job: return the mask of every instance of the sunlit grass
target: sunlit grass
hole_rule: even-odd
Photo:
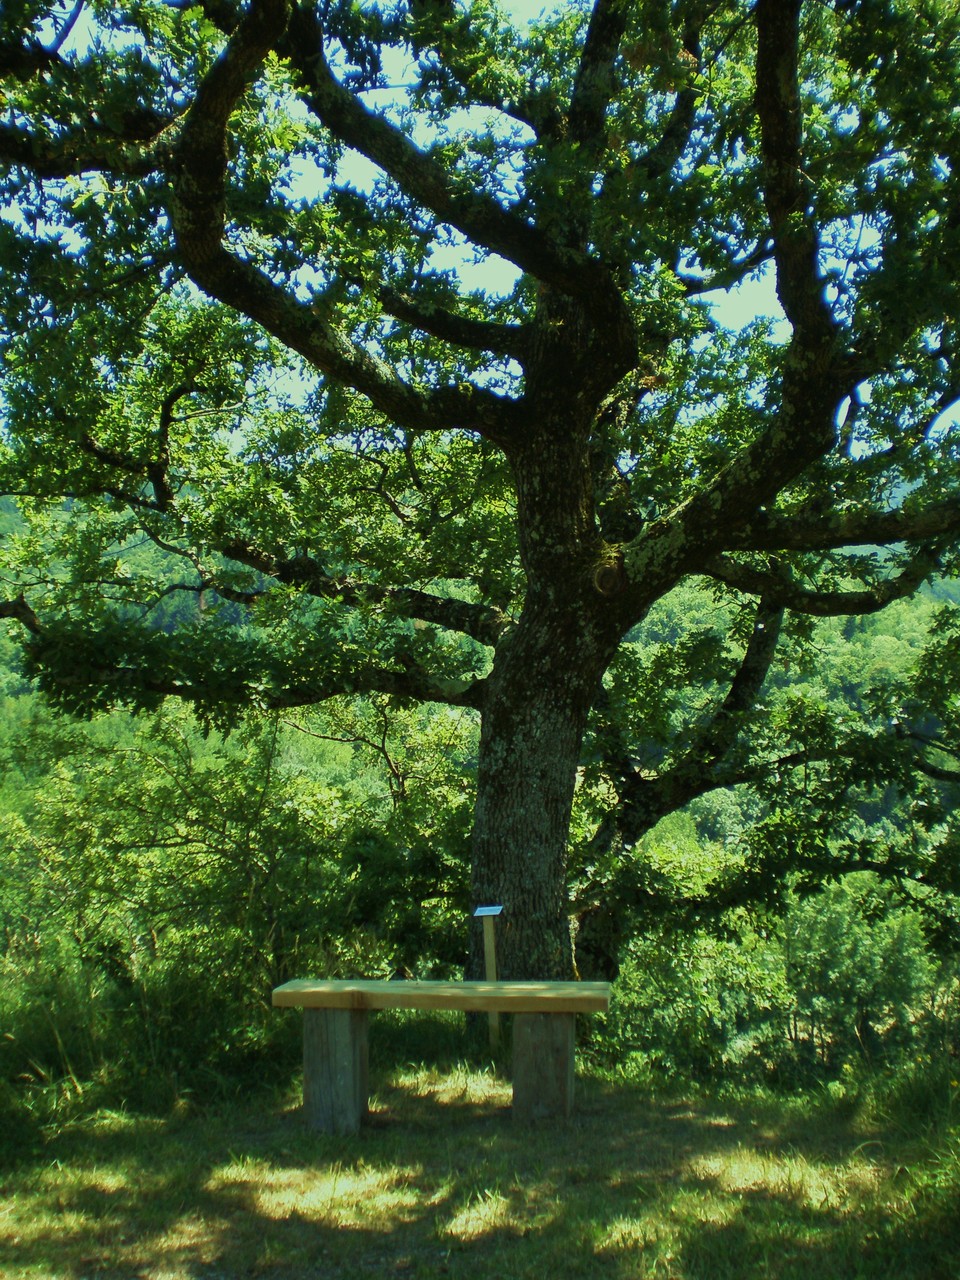
[[[296,1213],[306,1221],[341,1227],[359,1228],[388,1217],[393,1221],[404,1221],[413,1216],[421,1206],[420,1185],[422,1169],[397,1165],[386,1167],[369,1166],[362,1162],[351,1168],[345,1168],[338,1162],[320,1171],[278,1169],[268,1161],[230,1163],[216,1172],[204,1186],[212,1194],[241,1195],[249,1200],[258,1215],[267,1219],[281,1221]]]
[[[50,1135],[41,1150],[0,1178],[0,1278],[10,1280],[218,1280],[265,1275],[297,1280],[378,1276],[527,1277],[546,1280],[594,1276],[625,1280],[819,1279],[954,1280],[959,1273],[957,1138],[931,1135],[913,1143],[902,1132],[867,1129],[823,1103],[779,1110],[775,1103],[652,1102],[631,1085],[580,1080],[578,1115],[566,1125],[515,1126],[509,1114],[509,1084],[492,1071],[459,1064],[447,1071],[411,1066],[376,1079],[369,1122],[356,1137],[337,1138],[305,1132],[292,1094],[206,1112],[185,1110],[164,1120],[106,1112]]]

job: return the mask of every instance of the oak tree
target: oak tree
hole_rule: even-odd
[[[295,707],[363,691],[475,710],[481,723],[473,833],[474,901],[504,904],[503,976],[551,976],[571,969],[566,865],[571,812],[590,715],[609,788],[597,846],[629,848],[657,818],[711,788],[791,770],[805,745],[764,731],[760,698],[785,618],[873,612],[955,566],[960,524],[954,426],[960,261],[960,13],[950,0],[593,0],[524,22],[490,0],[468,5],[327,0],[7,0],[0,23],[4,492],[18,497],[24,520],[6,541],[4,616],[21,624],[31,665],[50,694],[72,710],[184,698],[212,717],[233,706]],[[681,639],[665,667],[675,685],[706,680],[694,723],[653,753],[631,719],[629,637],[657,603],[696,578],[731,603],[726,644]],[[752,279],[775,283],[777,319],[734,324],[718,302]],[[650,713],[669,723],[669,689],[652,679]]]

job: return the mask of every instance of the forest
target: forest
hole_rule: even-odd
[[[198,1116],[227,1116],[232,1127],[248,1123],[248,1097],[299,1114],[300,1027],[268,1005],[271,986],[294,975],[431,977],[463,974],[468,950],[471,796],[479,734],[475,716],[365,697],[337,700],[316,711],[247,716],[224,734],[175,704],[138,718],[121,709],[79,720],[51,707],[26,678],[11,640],[4,649],[0,1025],[0,1161],[17,1171],[5,1186],[56,1240],[38,1197],[21,1189],[35,1161],[64,1156],[117,1115],[171,1117],[208,1158],[206,1143],[237,1142],[237,1130],[197,1140]],[[890,1156],[917,1160],[907,1199],[880,1242],[865,1275],[950,1275],[960,1169],[956,1157],[960,1023],[960,967],[955,890],[932,870],[955,861],[957,771],[948,714],[937,714],[923,701],[924,747],[936,743],[935,767],[883,777],[809,767],[804,796],[781,797],[762,785],[717,790],[662,820],[639,843],[647,895],[626,916],[611,1014],[580,1027],[580,1082],[605,1082],[614,1098],[711,1100],[778,1117],[806,1107],[788,1137],[852,1125],[858,1150],[891,1130],[903,1134]],[[939,584],[871,619],[820,622],[768,681],[766,710],[837,736],[853,724],[875,744],[889,734],[889,706],[906,707],[944,671],[936,639],[956,611],[956,590]],[[490,1110],[509,1064],[491,1056],[485,1033],[456,1019],[379,1014],[373,1044],[378,1092],[422,1159],[424,1115],[401,1109],[409,1096],[444,1097]],[[818,870],[767,883],[766,892],[730,904],[718,886],[788,823],[815,832]],[[723,607],[708,590],[692,585],[630,640],[645,670],[658,667],[694,618],[706,637]],[[605,780],[585,766],[571,828],[574,908],[595,911],[598,872],[587,860]],[[861,1266],[870,1208],[859,1202],[843,1243],[825,1249],[820,1266]],[[722,1235],[713,1247],[685,1251],[684,1278],[711,1275],[731,1248]],[[73,1246],[36,1249],[36,1274],[72,1274]],[[368,1194],[353,1174],[345,1183],[338,1221]],[[500,1164],[474,1177],[516,1177],[517,1155],[496,1149]],[[298,1140],[282,1129],[260,1155],[276,1162]],[[264,1255],[252,1242],[235,1249],[237,1276]],[[590,1274],[581,1245],[551,1246],[580,1260],[561,1275]],[[539,1137],[535,1148],[567,1169],[569,1156]],[[371,1246],[358,1244],[337,1276],[364,1264]],[[796,1154],[787,1176],[802,1183],[814,1171]],[[282,1243],[273,1246],[295,1276],[298,1253]],[[730,1275],[756,1274],[750,1247]],[[424,1248],[423,1276],[438,1274],[437,1255]],[[463,1259],[499,1271],[500,1254]],[[902,1225],[908,1204],[924,1247]],[[160,1136],[153,1132],[142,1158],[152,1162]],[[185,1195],[181,1177],[159,1203]],[[296,1158],[311,1166],[317,1139]],[[767,1271],[799,1278],[797,1264]],[[898,849],[896,876],[883,863]],[[582,1123],[597,1126],[596,1101]]]
[[[175,1102],[179,1092],[212,1089],[296,1062],[299,1040],[269,1005],[270,988],[295,976],[441,977],[463,975],[468,956],[471,791],[477,768],[477,717],[363,697],[329,703],[319,712],[247,717],[225,734],[173,705],[139,718],[120,710],[81,720],[52,709],[27,680],[8,641],[3,693],[3,1076],[10,1115],[71,1109],[83,1100]],[[748,1081],[784,1090],[927,1065],[931,1090],[956,1088],[960,1001],[955,860],[958,773],[950,726],[926,704],[923,722],[940,764],[903,778],[808,766],[804,790],[786,803],[764,784],[715,791],[657,823],[633,853],[644,888],[622,912],[615,1005],[606,1025],[588,1040],[589,1054],[638,1078]],[[820,623],[794,661],[771,677],[766,712],[839,736],[851,724],[879,750],[893,698],[903,707],[921,686],[943,622],[956,614],[955,593],[939,585],[871,620]],[[597,915],[599,868],[587,860],[606,781],[585,764],[572,824],[571,900],[588,925]],[[678,618],[664,607],[634,639],[637,664],[656,670],[678,642]],[[815,846],[807,869],[774,880],[762,854],[793,827]],[[691,585],[676,604],[687,628],[695,616],[706,638],[719,607],[708,592]]]
[[[958,464],[960,246],[960,11],[952,0],[584,0],[550,9],[493,0],[9,0],[0,16],[0,860],[0,1139],[21,1275],[349,1275],[386,1248],[391,1269],[417,1274],[801,1275],[817,1274],[955,1276],[960,1052],[960,470]],[[473,1024],[383,1016],[373,1080],[411,1120],[408,1164],[382,1109],[367,1135],[383,1183],[364,1210],[364,1151],[313,1146],[293,1128],[300,1025],[270,1008],[270,989],[295,976],[461,979],[483,972],[478,906],[497,903],[500,977],[612,981],[611,1012],[579,1028],[584,1127],[597,1130],[579,1175],[560,1131],[529,1145],[482,1126],[505,1069]],[[453,1109],[486,1153],[472,1174],[443,1140],[430,1107]],[[147,1133],[175,1150],[147,1199],[131,1190]],[[298,1169],[315,1179],[289,1212],[269,1207]],[[163,1219],[154,1256],[132,1243],[150,1212]],[[235,1187],[242,1240],[225,1244]],[[76,1234],[51,1254],[61,1209]],[[306,1247],[282,1223],[316,1226]]]

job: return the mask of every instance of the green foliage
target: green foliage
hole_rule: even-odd
[[[53,718],[39,706],[16,727],[7,722],[6,756],[21,776],[0,819],[5,888],[0,904],[4,1041],[0,1047],[1,1078],[37,1094],[54,1090],[57,1106],[88,1105],[91,1098],[164,1100],[187,1088],[205,1090],[297,1053],[295,1030],[269,1008],[271,987],[302,973],[388,975],[396,968],[442,973],[461,958],[466,915],[464,770],[473,731],[461,715],[413,726],[421,712],[401,713],[397,724],[370,707],[344,705],[330,724],[248,724],[228,738],[200,734],[187,716],[168,713],[135,725],[119,714],[83,726]]]
[[[635,1060],[627,1072],[647,1075],[651,1082],[722,1076],[727,1071],[735,1078],[763,1077],[769,1062],[784,1054],[783,1015],[789,1001],[781,954],[744,920],[733,921],[727,937],[652,931],[634,938],[627,951],[603,1049],[620,1063]]]
[[[468,907],[466,872],[475,730],[463,713],[430,714],[371,701],[332,704],[323,720],[245,726],[227,739],[200,734],[182,713],[135,723],[118,714],[80,724],[53,717],[32,701],[19,698],[20,716],[5,721],[8,789],[3,824],[2,1072],[11,1116],[28,1136],[30,1114],[62,1118],[103,1101],[164,1105],[180,1095],[232,1089],[263,1067],[297,1059],[296,1027],[270,1012],[267,997],[272,984],[302,973],[448,973],[462,954]],[[917,1109],[952,1095],[938,1084],[957,1048],[956,983],[952,968],[937,969],[915,908],[901,906],[883,883],[862,873],[816,894],[792,898],[783,920],[730,911],[712,928],[667,926],[639,917],[626,949],[606,1030],[591,1035],[591,1053],[654,1085],[688,1079],[762,1080],[784,1086],[827,1079],[860,1089],[861,1104],[886,1107],[870,1073],[891,1067],[914,1078]],[[736,854],[736,845],[705,842],[705,813],[673,815],[645,840],[638,871],[674,901],[695,900]],[[730,793],[727,808],[708,811],[727,836],[743,820]],[[457,1055],[445,1031],[442,1053]]]
[[[896,1068],[932,1053],[944,1070],[958,1047],[954,1020],[958,992],[955,962],[942,967],[928,946],[919,910],[901,903],[874,874],[860,873],[816,891],[790,897],[782,916],[729,910],[713,928],[666,926],[638,919],[636,932],[626,945],[614,1006],[597,1050],[623,1063],[633,1061],[632,1073],[651,1077],[760,1079],[782,1086]],[[725,859],[722,849],[699,846],[694,835],[668,819],[647,838],[647,860],[669,883],[669,897],[695,897]]]
[[[471,5],[469,14],[361,4],[325,7],[326,53],[345,97],[332,112],[295,46],[278,37],[247,75],[222,137],[224,249],[263,286],[211,306],[192,280],[179,181],[185,117],[235,30],[231,6],[97,5],[56,56],[39,54],[67,20],[55,4],[5,12],[3,80],[14,116],[3,146],[4,486],[25,496],[30,527],[70,524],[55,542],[26,533],[6,551],[9,578],[51,622],[50,644],[33,648],[52,685],[66,680],[57,653],[79,644],[71,700],[154,702],[125,688],[158,657],[143,638],[107,650],[127,672],[119,681],[82,651],[81,627],[118,630],[131,601],[155,621],[161,594],[199,592],[203,581],[273,601],[242,624],[314,626],[305,593],[331,594],[350,581],[431,590],[450,582],[469,600],[517,608],[526,589],[514,467],[499,428],[466,421],[468,403],[496,390],[506,414],[551,377],[462,326],[540,326],[543,291],[562,292],[531,247],[586,257],[615,281],[639,337],[624,379],[613,369],[590,411],[589,441],[570,436],[571,468],[557,501],[595,501],[582,466],[606,452],[643,517],[680,511],[772,425],[783,381],[784,341],[761,319],[735,329],[714,323],[703,301],[769,260],[772,234],[757,112],[756,18],[732,5],[626,5],[606,65],[580,74],[589,18],[578,6],[516,22],[491,4]],[[858,384],[841,448],[791,476],[760,510],[793,517],[812,509],[876,513],[907,494],[908,510],[951,497],[952,444],[928,428],[933,407],[949,402],[953,262],[955,14],[931,0],[918,11],[906,3],[858,4],[856,21],[830,6],[804,6],[800,44],[803,171],[821,249],[817,270],[835,309],[845,389]],[[211,659],[201,630],[185,626],[179,646],[158,656],[189,698]],[[861,556],[815,549],[813,556],[776,551],[820,583],[869,577]],[[709,657],[693,639],[647,681],[650,692],[716,675]],[[308,692],[316,699],[361,677],[320,643]],[[178,575],[132,560],[130,542],[147,536],[181,558]],[[254,681],[210,670],[210,702],[258,696]],[[604,109],[571,127],[564,114],[593,75]],[[377,652],[397,657],[397,630],[368,615],[365,638]],[[294,670],[278,661],[266,688],[298,684]],[[360,104],[375,91],[388,142]],[[578,553],[587,564],[596,552],[592,517]]]
[[[786,918],[784,940],[787,982],[792,995],[791,1036],[810,1045],[833,1069],[853,1057],[884,1061],[908,1049],[918,1034],[917,1022],[934,986],[936,966],[926,947],[918,911],[896,906],[872,877],[861,874],[796,903]]]

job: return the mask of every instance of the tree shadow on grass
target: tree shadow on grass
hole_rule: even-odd
[[[845,1277],[939,1280],[957,1276],[957,1246],[948,1239],[948,1214],[928,1241],[931,1220],[892,1220],[884,1182],[896,1178],[896,1153],[865,1152],[861,1136],[832,1127],[827,1143],[817,1118],[777,1128],[775,1117],[697,1103],[652,1103],[629,1086],[582,1082],[577,1115],[565,1124],[517,1125],[509,1118],[507,1087],[493,1083],[485,1096],[475,1083],[448,1078],[382,1082],[372,1120],[356,1135],[341,1138],[308,1133],[295,1109],[253,1100],[249,1106],[164,1120],[120,1116],[74,1126],[49,1144],[42,1162],[4,1180],[8,1204],[0,1219],[0,1275],[72,1280],[218,1280],[270,1275],[292,1280],[365,1276],[535,1277],[540,1280],[580,1277],[674,1277],[678,1280]]]
[[[718,1279],[774,1276],[779,1280],[840,1280],[956,1280],[960,1273],[960,1245],[957,1216],[930,1215],[921,1207],[905,1219],[876,1205],[848,1208],[810,1206],[792,1196],[755,1189],[739,1196],[729,1219],[719,1223],[699,1222],[679,1233],[675,1254],[684,1262],[680,1275]]]

